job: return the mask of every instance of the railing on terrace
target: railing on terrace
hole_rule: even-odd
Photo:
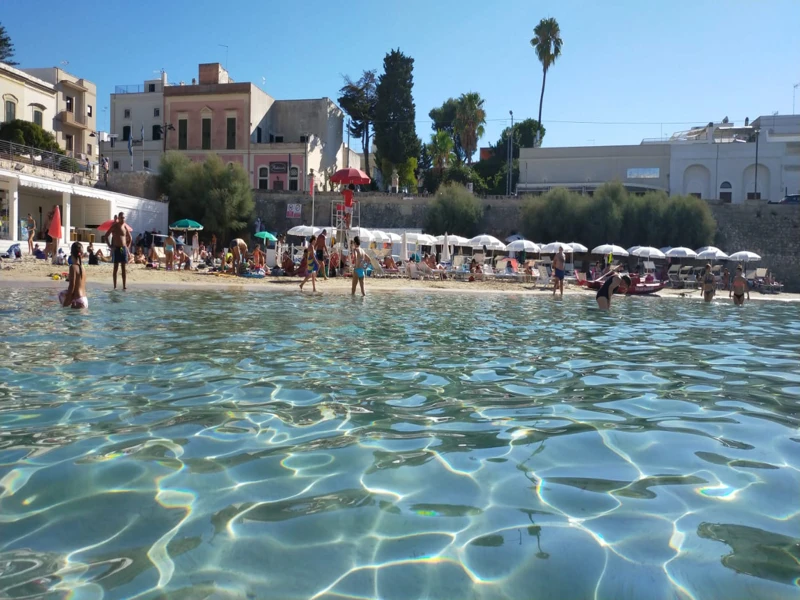
[[[93,164],[86,161],[77,159],[67,154],[60,154],[6,141],[0,139],[0,159],[7,160],[19,166],[18,170],[22,170],[26,164],[33,167],[73,174],[87,174],[91,177],[93,173]]]
[[[137,85],[119,85],[115,86],[115,94],[144,93],[144,84],[139,84]]]

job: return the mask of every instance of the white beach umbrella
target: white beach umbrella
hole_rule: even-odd
[[[660,250],[662,252],[666,255],[666,253],[673,249],[672,248],[671,246],[664,246],[666,247],[661,247]]]
[[[407,263],[409,259],[408,258],[408,234],[404,232],[402,235],[401,240],[400,259],[403,263]]]
[[[402,241],[402,237],[398,234],[390,232],[386,233],[386,234],[390,239],[391,243],[398,243]]]
[[[418,234],[417,239],[417,243],[421,245],[431,246],[436,244],[438,242],[434,236],[427,234]]]
[[[369,243],[376,240],[374,236],[369,230],[361,227],[356,227],[349,230],[348,234],[350,238],[357,236],[360,238],[360,242],[365,243],[363,242]]]
[[[505,241],[506,243],[510,243],[515,241],[524,240],[523,236],[519,234],[515,234],[506,238]]]
[[[322,228],[318,227],[314,227],[302,225],[298,225],[288,230],[287,235],[297,236],[302,237],[308,237],[312,235],[316,235],[322,231]]]
[[[726,260],[730,258],[726,253],[721,250],[714,248],[703,251],[699,251],[697,255],[697,259],[716,261]]]
[[[449,243],[455,246],[459,246],[468,247],[469,245],[469,239],[462,236],[454,235],[448,235]]]
[[[593,254],[607,255],[609,253],[620,256],[625,257],[629,256],[629,252],[623,248],[619,246],[612,244],[605,244],[594,248],[591,252]]]
[[[704,246],[704,247],[697,249],[696,252],[698,256],[703,253],[709,251],[713,251],[720,252],[722,251],[718,248],[714,246]]]
[[[575,242],[571,242],[569,245],[574,253],[583,253],[588,252],[588,248],[585,246],[579,243]]]
[[[761,256],[753,252],[747,251],[739,251],[729,256],[727,260],[738,262],[753,262],[761,260]]]
[[[559,247],[561,247],[565,253],[572,253],[572,246],[566,243],[557,241],[541,246],[540,251],[544,254],[554,254],[558,252]]]
[[[641,258],[658,259],[665,259],[665,254],[658,249],[653,247],[638,247],[635,251],[630,254]]]
[[[507,245],[506,250],[508,251],[519,252],[523,251],[527,252],[536,253],[540,252],[540,247],[533,242],[523,239],[513,241]]]
[[[373,236],[374,241],[379,244],[388,243],[392,240],[385,232],[378,230],[372,230],[371,232]]]
[[[627,249],[629,255],[635,255],[636,250],[637,250],[642,247],[640,246],[633,246]]]
[[[443,248],[441,256],[441,260],[444,262],[450,262],[451,258],[450,255],[449,244],[449,240],[446,232],[444,236]]]
[[[665,253],[666,256],[672,258],[696,258],[697,254],[694,250],[684,247],[671,248],[671,249]]]
[[[474,248],[483,248],[484,246],[489,250],[506,250],[506,245],[498,239],[492,236],[485,234],[473,237],[467,243]]]

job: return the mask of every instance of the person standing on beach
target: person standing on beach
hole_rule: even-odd
[[[563,251],[563,247],[559,246],[558,251],[553,260],[554,276],[554,287],[553,296],[555,296],[556,292],[560,290],[560,297],[563,297],[563,285],[565,273],[565,256]]]
[[[306,277],[300,285],[300,289],[302,292],[304,286],[309,279],[312,281],[312,290],[316,293],[316,273],[320,267],[315,254],[314,247],[316,236],[312,235],[308,245],[304,248],[303,255],[303,261],[306,267]]]
[[[732,295],[735,306],[743,306],[745,293],[747,294],[747,299],[750,300],[749,291],[749,285],[746,279],[743,275],[743,269],[741,265],[738,265],[731,284],[731,289],[729,292],[729,299]]]
[[[240,265],[245,262],[248,249],[246,242],[242,239],[239,238],[232,240],[230,249],[233,259],[233,271],[235,275],[239,274]]]
[[[365,296],[364,282],[365,276],[365,270],[363,267],[365,256],[363,251],[360,247],[360,239],[358,235],[353,237],[351,249],[351,262],[353,270],[351,295],[354,296],[356,291],[357,286],[360,286],[362,296]]]
[[[320,266],[320,269],[324,279],[328,279],[325,267],[325,256],[327,252],[326,243],[326,236],[327,232],[324,228],[323,230],[316,239],[314,247],[315,251],[315,256]]]
[[[32,256],[34,250],[33,246],[33,242],[35,234],[36,228],[36,223],[30,212],[28,213],[27,218],[28,242],[28,246],[29,252]]]
[[[164,241],[165,269],[168,270],[174,270],[174,260],[177,244],[171,232],[170,232]]]
[[[197,231],[194,231],[192,238],[192,259],[196,261],[199,259],[200,246],[199,241],[199,235]]]
[[[119,266],[122,265],[122,276],[123,290],[127,290],[126,281],[126,265],[128,261],[128,249],[132,241],[130,231],[126,226],[124,212],[119,212],[117,219],[108,231],[108,235],[112,249],[113,265],[113,278],[114,290],[117,286],[117,275]]]
[[[716,288],[716,281],[711,269],[711,264],[706,264],[705,267],[701,282],[701,293],[706,303],[711,302],[715,294]]]
[[[210,252],[211,250],[212,257],[216,257],[217,238],[215,234],[212,234],[210,245],[211,247]]]

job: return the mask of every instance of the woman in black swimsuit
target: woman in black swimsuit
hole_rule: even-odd
[[[608,278],[597,292],[596,299],[598,306],[601,310],[608,310],[610,307],[611,296],[619,289],[623,294],[631,284],[631,278],[626,274],[621,276],[615,273]]]

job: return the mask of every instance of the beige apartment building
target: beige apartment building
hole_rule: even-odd
[[[22,72],[36,79],[52,86],[54,99],[53,114],[44,119],[44,110],[42,127],[54,134],[60,146],[70,155],[82,160],[88,158],[95,163],[98,156],[98,144],[96,136],[97,126],[96,116],[97,108],[95,84],[87,80],[73,75],[57,67],[43,68],[23,69]],[[35,121],[33,111],[29,119],[24,111],[18,118]]]
[[[55,86],[43,80],[28,74],[14,67],[0,63],[0,99],[2,99],[2,112],[0,112],[0,124],[18,119],[33,122],[49,131],[53,132],[53,124],[56,114],[56,93]]]

